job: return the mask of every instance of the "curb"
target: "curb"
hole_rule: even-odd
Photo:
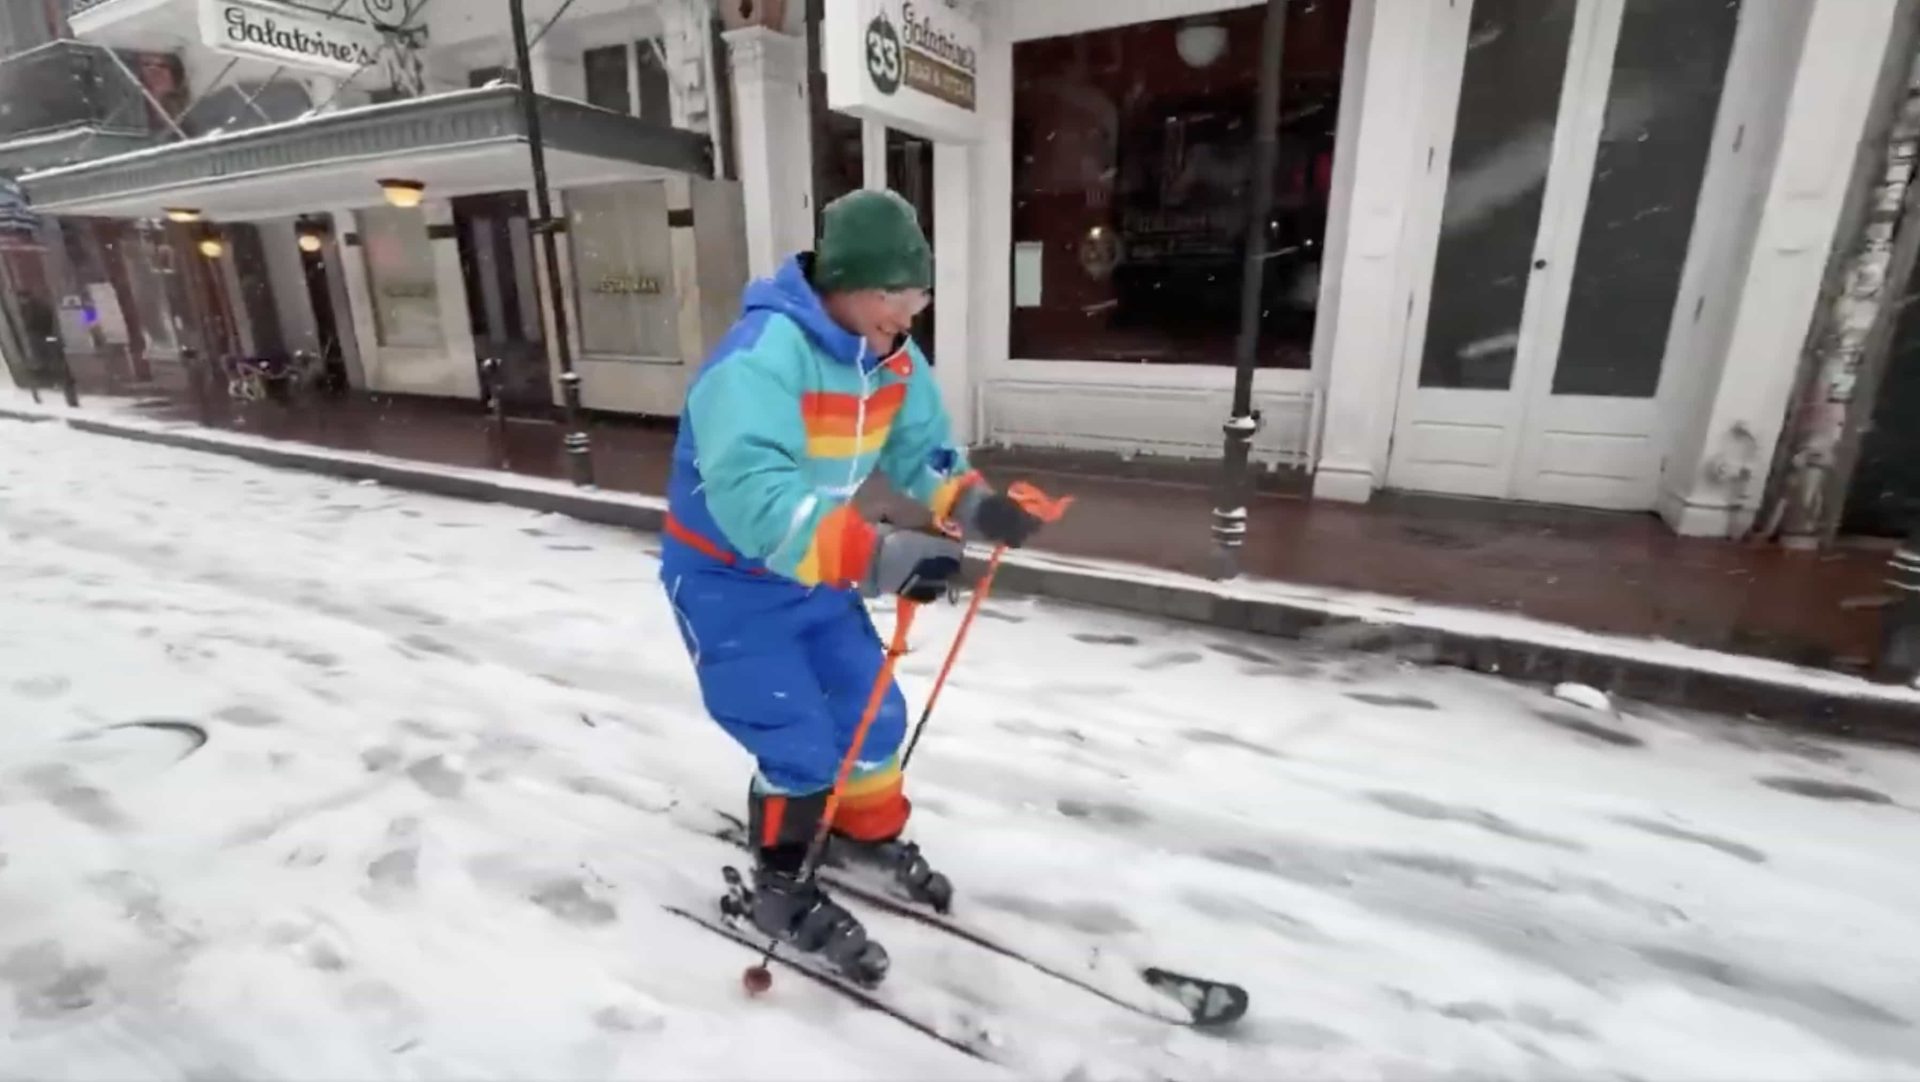
[[[1343,649],[1396,656],[1416,663],[1460,668],[1517,681],[1551,685],[1569,681],[1591,685],[1617,697],[1665,706],[1708,711],[1826,735],[1920,747],[1920,696],[1831,674],[1816,675],[1858,685],[1847,690],[1631,656],[1615,652],[1338,612],[1302,599],[1231,597],[1203,582],[1142,581],[1096,565],[1077,566],[1070,557],[1016,555],[1003,564],[995,583],[999,593],[1032,596],[1273,637],[1337,643]],[[0,408],[0,418],[34,423],[61,420],[77,431],[239,458],[272,467],[292,469],[454,498],[490,502],[652,533],[662,529],[665,508],[657,499],[594,491],[488,471],[430,468],[372,456],[309,450],[298,444],[268,444],[190,429],[164,429],[104,419]]]

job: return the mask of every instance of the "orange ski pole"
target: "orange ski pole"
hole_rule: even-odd
[[[902,596],[897,603],[893,633],[853,738],[839,765],[835,780],[801,866],[800,879],[805,883],[813,878],[830,833],[834,817],[867,735],[891,687],[897,662],[907,649],[909,633],[920,604]],[[749,967],[743,974],[743,983],[750,994],[760,994],[771,986],[771,974],[767,967],[778,947],[779,939],[770,939],[758,964]]]
[[[917,725],[904,753],[901,766],[903,773],[909,763],[920,739],[924,734],[945,684],[984,601],[990,592],[994,578],[1008,549],[1006,544],[994,548],[986,572],[974,588],[973,596],[937,677]],[[1016,482],[1008,488],[1008,495],[1030,513],[1044,522],[1057,522],[1072,502],[1072,497],[1053,499],[1036,487],[1026,482]]]

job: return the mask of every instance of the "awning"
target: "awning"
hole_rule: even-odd
[[[391,177],[422,181],[433,199],[530,187],[531,173],[523,113],[516,87],[502,86],[407,99],[194,139],[27,174],[20,179],[36,212],[130,218],[159,217],[167,207],[189,206],[216,220],[265,219],[329,208],[379,204],[378,179]],[[650,123],[578,102],[542,95],[537,99],[551,184],[555,189],[675,175],[711,176],[711,143],[705,135]]]

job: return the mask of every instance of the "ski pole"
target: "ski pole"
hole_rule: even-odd
[[[912,736],[902,757],[901,769],[904,773],[927,726],[941,693],[974,621],[985,599],[989,594],[994,577],[1007,550],[1007,546],[1001,545],[994,549],[987,570],[974,589],[973,596],[946,656]]]
[[[804,857],[799,877],[802,884],[813,880],[826,844],[838,806],[868,733],[887,696],[898,660],[907,650],[909,633],[920,604],[903,596],[898,600],[893,633],[853,738],[840,763],[833,787],[830,791],[821,817]],[[743,982],[750,993],[757,994],[771,986],[771,973],[767,967],[778,947],[778,938],[770,938],[759,963],[748,968],[743,975]]]
[[[1008,545],[1002,544],[994,549],[985,573],[974,589],[974,593],[902,758],[901,768],[903,772],[909,764],[920,739],[924,734],[948,677],[955,664],[972,625],[991,589],[995,576],[1008,549]],[[1008,488],[1008,496],[1041,521],[1050,523],[1059,521],[1072,502],[1072,496],[1053,500],[1037,487],[1026,482],[1016,482]]]

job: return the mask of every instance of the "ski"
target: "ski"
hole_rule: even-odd
[[[1138,972],[1144,984],[1187,1012],[1185,1018],[1145,1007],[1083,977],[1063,971],[997,939],[928,908],[858,882],[830,865],[822,865],[816,873],[823,883],[847,897],[896,916],[939,931],[1073,987],[1138,1016],[1173,1025],[1199,1029],[1216,1029],[1231,1025],[1244,1016],[1251,1005],[1249,994],[1239,985],[1185,974],[1150,966]],[[717,813],[730,825],[712,832],[712,836],[734,846],[745,848],[745,825],[727,813]]]
[[[878,1013],[975,1060],[992,1063],[997,1062],[977,1045],[947,1035],[934,1026],[898,1006],[887,1002],[871,991],[824,967],[811,955],[777,951],[772,957],[773,962],[816,983],[840,994],[861,1007]],[[723,919],[704,917],[678,906],[666,905],[664,911],[732,941],[756,954],[763,952],[764,942],[743,932]]]

